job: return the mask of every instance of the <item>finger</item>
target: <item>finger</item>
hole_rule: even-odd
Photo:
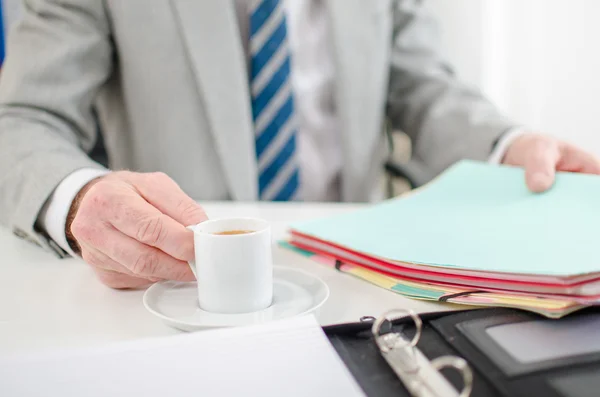
[[[95,267],[94,271],[101,282],[107,286],[111,288],[118,289],[132,289],[143,288],[153,283],[146,279],[140,278],[136,278],[122,273]]]
[[[193,237],[192,233],[181,224],[164,214],[147,202],[142,197],[135,195],[120,197],[120,201],[113,200],[113,205],[107,209],[106,218],[111,225],[126,235],[146,245],[155,247],[174,258],[185,261],[192,260],[194,256]]]
[[[153,278],[181,281],[195,281],[195,278],[187,262],[178,260],[153,247],[148,246],[130,238],[126,246],[116,246],[111,251],[110,256],[120,263],[121,263],[136,275],[140,277]]]
[[[81,243],[82,251],[82,257],[86,263],[90,264],[93,267],[109,271],[123,274],[137,278],[135,274],[123,265],[115,261],[106,254],[86,243]],[[162,280],[155,278],[146,279],[146,282],[156,282]]]
[[[102,283],[112,288],[120,289],[129,288],[138,288],[146,286],[158,280],[151,280],[144,278],[135,277],[130,271],[107,256],[86,243],[81,243],[82,253],[82,257],[87,263],[91,265],[94,271]]]
[[[115,237],[113,244],[97,247],[111,258],[124,266],[136,276],[157,279],[163,279],[181,281],[194,281],[195,278],[187,263],[177,259],[156,248],[144,244],[128,236],[121,234],[116,230],[112,230],[109,235],[116,235],[120,234],[120,238]]]
[[[556,165],[560,158],[560,154],[556,142],[549,140],[539,140],[534,146],[526,158],[525,162],[526,182],[529,189],[534,192],[543,192],[550,188],[554,182]]]
[[[186,194],[183,191],[170,177],[163,173],[150,173],[146,174],[132,174],[132,181],[141,196],[160,211],[185,226],[194,225],[204,221],[208,218],[203,208]]]
[[[103,225],[96,222],[90,222],[85,219],[76,218],[72,226],[78,235],[78,239],[84,243],[93,247],[127,269],[132,274],[136,276],[151,279],[165,279],[183,281],[191,281],[196,280],[187,263],[176,259],[160,250],[146,245],[124,234],[111,226]]]
[[[562,151],[563,153],[556,170],[571,172],[577,172],[593,174],[600,174],[600,159],[597,157],[572,145],[565,144]]]

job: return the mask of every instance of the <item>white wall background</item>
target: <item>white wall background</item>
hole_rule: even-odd
[[[485,94],[509,115],[518,121],[581,145],[600,155],[600,0],[429,0],[429,5],[441,21],[443,51],[455,67],[461,78],[482,88]]]

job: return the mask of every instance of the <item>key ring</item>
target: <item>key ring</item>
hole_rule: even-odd
[[[467,397],[471,394],[473,386],[473,375],[472,371],[469,366],[465,360],[459,357],[451,356],[441,356],[431,361],[431,364],[435,369],[439,371],[443,368],[453,368],[462,374],[463,382],[463,388],[458,397]]]
[[[422,331],[422,320],[412,309],[396,309],[387,312],[378,318],[377,318],[372,327],[372,332],[375,338],[375,340],[382,352],[386,353],[396,348],[409,347],[414,348],[417,344],[420,338]],[[386,321],[391,324],[393,321],[408,316],[410,316],[415,324],[416,330],[412,340],[408,341],[397,333],[380,334],[381,328]]]

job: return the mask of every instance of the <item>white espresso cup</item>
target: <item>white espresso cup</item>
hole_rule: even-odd
[[[197,279],[198,291],[198,301],[200,308],[208,312],[229,314],[253,312],[268,308],[272,304],[273,294],[273,275],[271,229],[269,223],[261,219],[245,218],[211,219],[187,228],[194,232],[195,261],[189,264]]]

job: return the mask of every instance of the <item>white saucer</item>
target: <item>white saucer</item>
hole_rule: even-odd
[[[329,295],[329,288],[322,280],[306,272],[294,269],[275,266],[273,275],[274,289],[273,304],[268,308],[257,312],[240,314],[223,314],[207,312],[198,307],[197,289],[196,282],[184,282],[166,281],[157,283],[148,288],[143,297],[143,303],[150,312],[160,318],[168,325],[184,331],[195,331],[204,329],[239,326],[257,324],[306,314],[316,311],[327,299]]]

